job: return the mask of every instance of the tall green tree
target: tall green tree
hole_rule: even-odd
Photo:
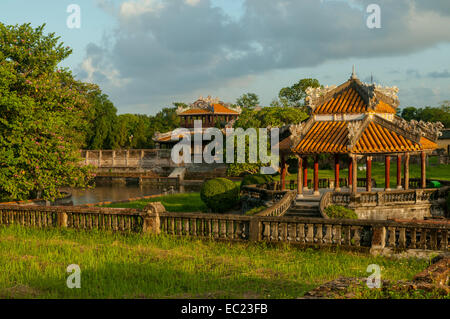
[[[89,127],[86,136],[86,149],[111,149],[118,148],[117,133],[117,110],[112,102],[109,100],[107,95],[102,93],[100,90],[94,90],[89,96],[89,102],[91,106],[89,109]]]
[[[254,93],[246,93],[242,95],[236,100],[236,104],[242,108],[248,108],[252,109],[258,106],[260,102],[259,99],[258,95]]]
[[[89,168],[78,165],[81,159],[79,151],[85,140],[84,132],[87,128],[87,110],[90,104],[86,96],[97,87],[76,81],[68,69],[58,69],[58,64],[72,53],[71,49],[63,45],[53,33],[44,35],[44,26],[33,28],[28,24],[11,26],[0,23],[0,198],[23,199],[35,197],[53,199],[59,196],[58,188],[65,186],[86,186],[90,176]]]
[[[258,128],[275,127],[281,127],[288,124],[297,124],[308,118],[308,114],[300,108],[272,107],[265,107],[258,111],[244,108],[238,119],[235,123],[234,128],[240,127],[244,129],[255,128],[258,134]],[[244,174],[250,174],[259,173],[260,169],[263,164],[259,161],[256,163],[232,163],[227,166],[227,174],[230,176],[240,176]],[[247,140],[246,155],[248,159],[248,142]],[[269,140],[267,144],[271,144]]]
[[[320,82],[316,79],[306,78],[300,80],[296,83],[290,87],[286,87],[281,89],[278,96],[281,104],[286,107],[300,107],[305,108],[306,89],[309,87],[320,87]]]

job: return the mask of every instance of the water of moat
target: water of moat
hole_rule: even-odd
[[[61,190],[73,194],[70,198],[59,200],[51,205],[80,205],[98,203],[98,202],[126,200],[132,198],[164,193],[162,192],[171,192],[171,188],[168,186],[140,185],[110,184],[112,185],[100,185],[90,189],[66,188]],[[186,185],[179,188],[174,188],[173,191],[179,193],[195,192],[200,190],[200,185]]]

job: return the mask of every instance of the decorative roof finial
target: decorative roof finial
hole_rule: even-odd
[[[353,65],[352,70],[351,80],[352,79],[357,79],[356,70],[355,69],[355,65]]]

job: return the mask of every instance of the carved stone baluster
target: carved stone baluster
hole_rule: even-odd
[[[314,241],[314,225],[312,224],[307,224],[307,234],[306,239],[307,243],[313,243]]]
[[[325,244],[331,244],[332,242],[332,225],[327,225],[325,226],[326,228],[326,233],[323,241],[324,241]]]
[[[399,248],[401,249],[405,249],[406,247],[406,229],[403,227],[399,229]]]
[[[297,225],[297,229],[298,239],[300,243],[305,243],[305,224],[300,224],[302,223],[298,224]]]
[[[286,223],[282,223],[280,226],[282,230],[281,239],[283,241],[288,241],[288,224]]]
[[[322,224],[318,224],[316,225],[317,229],[316,238],[317,243],[321,245],[323,242],[323,228]]]
[[[227,221],[225,220],[220,220],[220,238],[226,238],[227,236]]]
[[[288,240],[291,241],[297,241],[297,227],[295,223],[289,223],[288,232],[289,230],[289,235]]]
[[[351,226],[346,226],[348,225],[344,226],[343,226],[344,244],[344,245],[349,246],[351,245]]]
[[[235,234],[234,238],[240,240],[242,240],[242,221],[236,221],[235,223],[236,227]]]
[[[271,226],[269,222],[263,222],[263,240],[270,240],[271,232]]]
[[[442,230],[441,234],[442,236],[441,242],[440,245],[440,250],[447,251],[448,249],[448,230]]]
[[[279,239],[279,224],[277,223],[271,223],[272,235],[270,239],[274,241],[278,241]]]
[[[421,230],[420,239],[419,248],[422,249],[426,249],[427,247],[426,241],[427,233],[427,229],[423,228]]]
[[[41,214],[38,214],[37,219],[37,227],[41,228],[42,227]],[[28,215],[27,218],[27,225],[30,225],[31,223],[31,215],[27,214]]]
[[[437,234],[437,229],[431,229],[430,232],[430,247],[428,247],[432,250],[437,250],[438,245],[437,244],[437,238],[438,232]]]
[[[395,248],[396,246],[396,228],[394,227],[388,227],[389,235],[389,245],[391,248]]]
[[[183,219],[184,227],[183,226],[184,230],[183,228],[184,234],[185,236],[189,236],[190,234],[190,222],[189,224],[190,220],[188,219]]]
[[[183,235],[183,223],[182,225],[183,221],[182,218],[177,218],[176,221],[177,226],[177,230],[176,235],[181,236]]]
[[[413,249],[417,248],[416,247],[416,239],[417,235],[416,232],[416,228],[411,228],[410,234],[411,238],[410,248]]]
[[[355,231],[354,232],[351,243],[354,246],[359,247],[360,245],[361,236],[360,238],[360,232],[362,228],[359,226],[355,226],[351,228]]]
[[[214,238],[219,238],[219,220],[215,219],[214,221],[213,219],[213,234]]]
[[[169,216],[168,218],[170,225],[170,233],[171,235],[175,235],[175,227],[176,219],[174,218],[170,218],[169,220]]]
[[[118,226],[119,224],[118,217],[119,216],[115,215],[113,216],[114,230],[114,231],[118,231]]]
[[[231,220],[229,222],[228,220],[227,229],[227,237],[231,239],[235,239],[235,233],[234,229],[235,227],[234,222],[235,221]]]
[[[334,240],[335,244],[339,246],[342,242],[341,230],[341,225],[335,225],[334,228],[335,229]]]
[[[202,217],[199,221],[199,229],[197,230],[198,234],[198,236],[203,237],[205,236],[205,223],[203,218]]]
[[[211,219],[208,219],[208,237],[212,238],[213,236],[212,222]]]

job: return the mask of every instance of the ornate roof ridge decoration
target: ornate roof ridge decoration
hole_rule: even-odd
[[[330,86],[326,85],[328,86],[321,86],[316,88],[312,87],[308,87],[305,91],[307,95],[305,99],[306,102],[308,102],[308,106],[311,108],[312,112],[316,106],[322,104],[318,102],[320,102],[330,95],[330,93],[339,88],[335,85]]]
[[[441,135],[442,137],[442,130],[444,129],[444,125],[440,122],[425,122],[421,120],[420,121],[412,120],[410,122],[412,126],[415,126],[420,128],[421,132],[421,136],[425,137],[430,140],[435,142]]]
[[[289,130],[291,134],[289,137],[291,141],[291,144],[292,150],[296,149],[298,145],[305,135],[316,121],[314,116],[311,116],[305,121],[295,124],[289,126]]]
[[[200,96],[197,100],[192,103],[188,105],[189,106],[184,108],[181,106],[179,106],[176,111],[177,114],[180,114],[188,110],[193,109],[197,109],[206,110],[211,112],[214,113],[214,105],[218,104],[223,106],[231,110],[236,112],[241,113],[242,109],[238,106],[233,106],[229,103],[226,103],[220,100],[218,97],[214,98],[209,95],[206,97]]]
[[[371,117],[366,115],[364,118],[365,119],[349,121],[348,120],[347,125],[348,135],[347,133],[348,140],[348,144],[347,146],[349,150],[353,149],[353,148],[357,143],[365,129],[366,129],[368,125],[371,121]]]
[[[394,116],[393,120],[389,121],[375,114],[374,115],[374,121],[379,124],[383,126],[389,130],[391,130],[419,144],[422,135],[422,131],[419,126],[412,124],[414,123],[409,122],[398,116]]]
[[[368,109],[373,109],[374,111],[380,100],[396,108],[400,105],[397,94],[399,90],[397,86],[389,87],[384,87],[380,85],[366,83],[359,80],[356,76],[352,76],[349,80],[338,86],[329,86],[314,88],[310,87],[306,89],[307,96],[305,100],[309,103],[308,104],[312,112],[318,106],[324,104],[336,94],[352,86],[358,93],[366,104]]]

